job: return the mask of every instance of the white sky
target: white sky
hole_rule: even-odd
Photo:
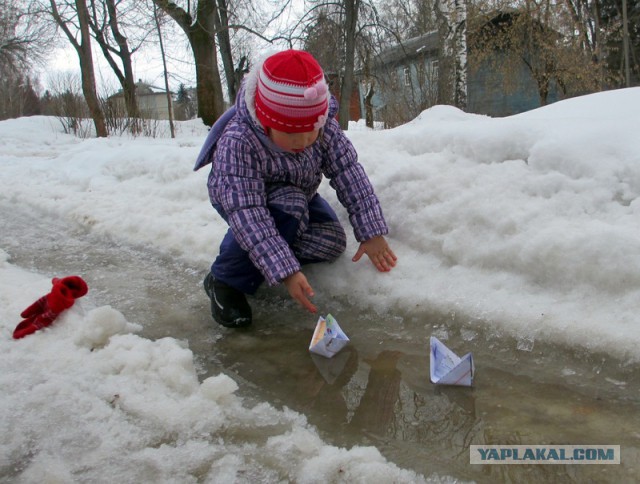
[[[172,21],[168,20],[162,29],[170,88],[176,92],[181,82],[188,87],[195,87],[196,79],[194,58],[184,32]],[[44,89],[51,88],[57,84],[50,78],[66,72],[80,73],[78,56],[65,36],[60,34],[45,66],[39,69],[40,82]],[[132,57],[135,78],[159,86],[164,86],[163,66],[156,31],[148,38],[148,42],[140,48]],[[93,41],[93,57],[98,91],[100,95],[109,95],[120,89],[116,76],[106,61],[98,45]],[[276,36],[275,32],[286,30],[286,24],[292,24],[302,13],[303,8],[301,2],[295,1],[272,24],[264,34],[265,37]],[[258,37],[246,34],[241,40],[241,44],[254,49],[253,56],[258,58],[262,50],[274,48]],[[280,9],[280,5],[272,6],[267,3],[259,7],[266,9]],[[130,49],[138,46],[131,43]],[[221,75],[224,69],[220,64]]]
[[[76,52],[64,39],[60,39],[49,60],[39,74],[41,86],[45,89],[55,88],[57,78],[66,73],[74,73],[80,78],[79,60]],[[170,89],[176,92],[181,82],[189,88],[195,86],[195,69],[191,52],[186,43],[176,42],[171,46],[171,55],[167,58]],[[140,79],[150,84],[163,87],[164,85],[163,68],[160,56],[153,48],[147,48],[133,56],[133,67],[136,80]],[[115,75],[98,48],[94,48],[93,55],[96,77],[97,88],[99,95],[109,96],[121,88]]]
[[[306,272],[315,290],[325,300],[346,294],[353,305],[384,313],[388,307],[400,308],[404,314],[435,311],[454,312],[509,334],[556,341],[591,351],[605,351],[625,361],[640,362],[640,144],[637,130],[640,123],[640,87],[577,98],[509,118],[496,119],[463,113],[451,107],[436,106],[409,124],[387,131],[348,131],[380,198],[391,229],[389,240],[400,261],[392,273],[378,274],[368,261],[350,262],[357,245],[351,236],[346,255],[332,265],[315,265]],[[413,483],[418,477],[385,461],[375,448],[338,449],[324,444],[298,413],[277,411],[265,403],[252,409],[233,393],[238,385],[223,374],[198,384],[191,352],[172,337],[153,342],[132,334],[136,328],[115,308],[79,302],[48,329],[14,342],[10,336],[23,309],[50,289],[51,274],[34,274],[12,264],[10,255],[0,251],[0,468],[18,460],[26,463],[20,477],[28,482],[42,481],[45,475],[64,479],[79,471],[87,481],[104,473],[133,480],[145,469],[153,469],[163,482],[186,482],[190,472],[205,465],[212,482],[223,482],[241,469],[268,478],[283,474],[298,482],[323,482],[340,464],[349,475]],[[226,226],[209,205],[206,187],[207,170],[191,171],[207,130],[198,122],[181,123],[178,139],[79,139],[61,133],[56,119],[33,117],[0,122],[0,201],[26,204],[48,216],[84,225],[91,232],[121,243],[151,246],[202,272],[210,265]],[[271,438],[224,445],[218,436],[222,424],[260,428],[275,420],[284,424]],[[319,190],[330,201],[348,227],[348,222],[327,182]],[[149,446],[166,435],[176,438],[163,446]],[[334,313],[348,336],[349,324]],[[115,393],[129,396],[114,405]],[[310,337],[316,320],[309,316]]]

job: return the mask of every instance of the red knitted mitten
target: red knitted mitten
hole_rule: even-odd
[[[14,329],[13,338],[18,339],[33,333],[40,329],[49,326],[57,318],[60,313],[69,308],[74,304],[76,298],[84,296],[88,292],[88,287],[85,281],[79,276],[69,276],[61,279],[55,278],[51,281],[53,285],[50,293],[40,298],[21,313],[21,317],[26,318]]]

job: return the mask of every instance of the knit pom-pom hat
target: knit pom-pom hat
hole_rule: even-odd
[[[259,70],[255,95],[255,113],[257,118],[265,128],[270,128],[289,133],[307,132],[322,128],[327,121],[329,93],[322,69],[312,55],[304,51],[294,50],[286,50],[273,55],[266,59]]]

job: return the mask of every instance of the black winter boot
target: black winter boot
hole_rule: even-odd
[[[231,328],[240,328],[249,326],[252,321],[252,313],[251,308],[247,301],[245,294],[215,279],[210,272],[204,279],[204,287],[205,291],[211,300],[211,313],[214,320],[221,325]]]

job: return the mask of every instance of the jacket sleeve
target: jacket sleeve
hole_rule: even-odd
[[[327,122],[324,134],[324,140],[326,147],[324,173],[330,180],[330,184],[336,191],[339,201],[347,210],[356,240],[362,242],[370,239],[375,236],[388,234],[388,228],[378,199],[362,165],[358,162],[357,153],[351,142],[345,135],[334,118]]]
[[[219,143],[215,152],[214,165],[209,181],[209,189],[212,200],[217,200],[227,215],[228,222],[239,245],[248,252],[251,260],[264,276],[269,285],[278,284],[285,278],[300,270],[300,264],[287,243],[281,236],[268,209],[265,183],[259,166],[257,153],[246,140],[226,135]]]

